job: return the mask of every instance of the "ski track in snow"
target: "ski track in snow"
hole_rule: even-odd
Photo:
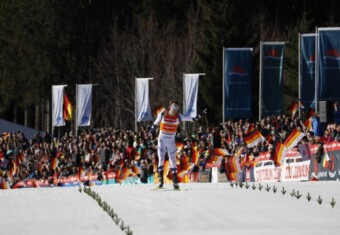
[[[107,185],[91,187],[115,212],[123,222],[125,226],[129,226],[134,235],[155,234],[185,234],[194,235],[207,234],[211,235],[224,234],[310,234],[340,234],[340,181],[325,181],[321,182],[261,182],[262,191],[258,190],[259,183],[249,183],[249,189],[232,186],[228,183],[202,183],[180,184],[182,191],[166,190],[150,191],[156,185]],[[77,187],[70,188],[48,188],[5,190],[0,190],[0,222],[1,234],[10,235],[25,234],[63,234],[67,235],[90,234],[127,234],[118,227],[104,210],[99,207],[97,202],[83,192],[79,192]],[[290,195],[293,189],[303,195],[299,199]],[[321,206],[316,201],[319,194],[323,200]],[[335,208],[331,207],[330,202],[333,197],[336,202]],[[308,202],[306,198],[308,192],[313,198]],[[280,190],[284,187],[287,192],[283,195]],[[172,189],[172,185],[166,184],[166,189]],[[268,193],[265,189],[268,184],[271,188]],[[277,192],[273,193],[273,184],[277,188]],[[255,190],[251,189],[253,184],[257,186]]]

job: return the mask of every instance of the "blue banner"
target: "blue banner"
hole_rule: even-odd
[[[301,54],[300,63],[300,100],[302,104],[306,107],[311,107],[315,98],[315,40],[316,34],[302,34],[300,38],[300,56]]]
[[[340,99],[340,94],[339,90],[340,86],[340,28],[318,28],[318,51],[319,73],[319,81],[318,85],[319,95],[319,101],[334,101]]]
[[[228,48],[224,50],[224,118],[252,118],[252,75],[252,48]]]
[[[263,106],[262,108],[264,116],[273,115],[278,115],[282,114],[283,108],[283,96],[282,92],[283,84],[283,64],[284,46],[284,42],[263,42],[262,45],[262,95],[262,102]]]

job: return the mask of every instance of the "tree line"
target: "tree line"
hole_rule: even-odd
[[[182,73],[198,72],[207,74],[199,81],[199,109],[208,108],[209,123],[220,123],[222,116],[222,47],[253,47],[253,111],[255,120],[258,111],[259,41],[286,41],[284,73],[284,98],[286,107],[298,94],[298,34],[315,32],[315,27],[338,26],[340,19],[338,1],[296,0],[223,0],[219,1],[201,0],[148,0],[136,1],[132,0],[116,1],[90,0],[2,0],[0,6],[0,117],[41,130],[50,131],[51,99],[51,85],[67,84],[66,92],[75,104],[75,84],[100,84],[93,89],[93,127],[102,127],[117,126],[124,128],[134,128],[134,83],[136,77],[154,77],[150,84],[150,101],[152,108],[159,105],[166,106],[171,98],[182,101]]]

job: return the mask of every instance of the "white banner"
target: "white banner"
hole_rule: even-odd
[[[92,84],[88,85],[77,85],[77,99],[76,97],[77,102],[76,104],[77,106],[76,111],[77,111],[76,115],[77,119],[77,126],[90,126],[91,119],[92,105]]]
[[[136,80],[136,107],[136,112],[137,122],[147,121],[152,120],[151,110],[150,106],[149,97],[149,80],[151,79],[143,78],[139,78],[137,79]]]
[[[303,161],[310,160],[311,160],[312,156],[309,145],[309,143],[305,143],[301,144],[298,146],[300,154],[301,154],[302,158]]]
[[[201,74],[184,74],[183,81],[183,85],[184,99],[183,103],[184,109],[183,114],[190,117],[196,117],[197,115],[197,105],[198,87],[199,75]]]
[[[52,86],[52,127],[59,126],[65,126],[65,121],[63,115],[63,101],[64,89],[65,85],[54,85],[56,86]]]

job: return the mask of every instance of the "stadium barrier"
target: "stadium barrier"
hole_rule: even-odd
[[[311,145],[310,148],[312,156],[310,160],[303,161],[300,153],[295,149],[288,151],[283,163],[281,166],[276,166],[269,153],[262,153],[256,160],[256,164],[251,168],[244,167],[238,174],[239,181],[256,182],[301,181],[320,180],[318,181],[336,180],[340,180],[340,143],[335,141],[323,145],[324,151],[319,163],[316,159],[315,155],[319,146],[320,145]],[[212,169],[212,183],[225,182],[225,178],[220,175],[228,175],[219,173],[219,166],[214,166]],[[229,178],[228,181],[232,181]]]

